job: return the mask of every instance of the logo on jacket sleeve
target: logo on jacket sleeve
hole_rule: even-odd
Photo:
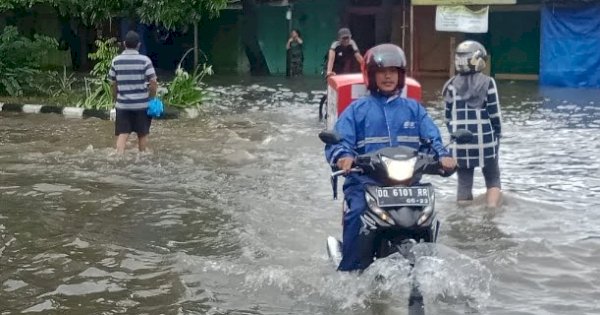
[[[414,121],[405,121],[403,124],[403,128],[406,129],[415,129],[416,127],[416,122]]]

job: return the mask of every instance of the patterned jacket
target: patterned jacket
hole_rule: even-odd
[[[482,106],[475,108],[468,106],[461,96],[456,94],[456,90],[453,84],[455,78],[451,78],[445,85],[443,91],[444,98],[454,100],[451,102],[445,101],[445,122],[449,132],[454,132],[458,129],[466,129],[470,131],[474,134],[474,138],[470,143],[464,144],[455,144],[451,145],[452,156],[456,159],[459,167],[464,168],[469,168],[482,167],[498,157],[499,139],[501,135],[501,112],[495,79],[490,78],[489,85],[487,92],[487,99]]]

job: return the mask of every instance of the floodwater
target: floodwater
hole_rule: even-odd
[[[340,201],[333,201],[321,144],[316,135],[323,125],[317,121],[317,103],[323,89],[320,80],[285,81],[281,79],[233,81],[229,78],[211,86],[213,99],[198,118],[153,122],[150,154],[137,154],[133,143],[122,159],[113,154],[112,122],[95,119],[69,119],[53,114],[0,113],[0,314],[406,314],[409,268],[403,261],[381,260],[361,276],[336,273],[326,258],[325,237],[340,235]],[[460,208],[454,204],[456,178],[427,178],[438,187],[437,207],[442,224],[437,256],[420,258],[414,271],[425,297],[427,314],[600,314],[600,266],[600,160],[600,95],[595,91],[538,88],[535,83],[501,82],[499,86],[505,124],[501,148],[501,169],[505,196],[502,209],[488,210],[478,204]],[[424,81],[426,105],[440,127],[442,110],[438,99],[442,81]],[[484,192],[482,174],[476,174],[477,195]],[[372,280],[381,272],[389,279],[382,285]]]

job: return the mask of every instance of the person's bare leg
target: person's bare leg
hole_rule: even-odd
[[[125,150],[127,141],[129,136],[129,134],[125,133],[124,134],[120,134],[118,135],[116,144],[117,154],[123,154]]]
[[[491,208],[496,208],[500,206],[502,195],[500,188],[494,187],[492,187],[487,190],[486,194],[487,206]]]
[[[138,148],[140,152],[142,152],[146,151],[148,142],[148,135],[140,136],[138,134]]]

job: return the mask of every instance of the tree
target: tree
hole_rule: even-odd
[[[267,63],[261,48],[258,42],[258,22],[257,5],[255,0],[242,0],[242,13],[243,19],[242,36],[242,40],[250,65],[250,70],[252,75],[269,75],[270,73]]]
[[[141,21],[150,24],[160,24],[170,29],[175,27],[189,25],[200,21],[205,14],[210,18],[218,16],[219,11],[226,8],[227,4],[227,0],[164,0],[160,1],[154,0],[136,0],[142,3],[135,7],[137,15],[140,17]]]
[[[218,15],[219,11],[225,8],[228,0],[0,0],[0,12],[11,10],[27,9],[39,4],[49,5],[55,8],[60,16],[63,39],[70,47],[75,68],[87,68],[88,64],[87,54],[89,45],[95,37],[93,30],[95,26],[114,17],[125,17],[148,24],[161,25],[169,29],[187,26],[196,23],[206,17],[214,17]],[[72,21],[78,26],[73,31],[70,25]]]
[[[192,24],[205,16],[212,17],[217,16],[219,12],[227,6],[227,0],[112,0],[0,0],[0,12],[21,8],[29,8],[37,4],[48,4],[58,9],[61,15],[76,18],[88,25],[93,25],[107,20],[113,17],[125,16],[139,20],[144,23],[162,25],[170,29]]]
[[[38,3],[43,3],[48,1],[42,0],[3,0],[1,1],[0,2],[0,12],[17,9],[30,7]]]

